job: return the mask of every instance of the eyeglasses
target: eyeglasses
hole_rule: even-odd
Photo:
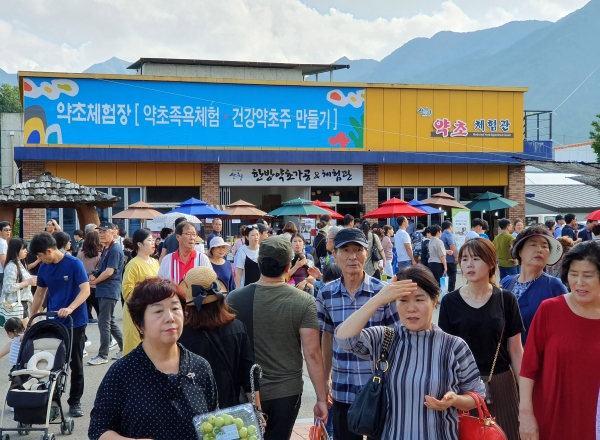
[[[195,233],[191,233],[187,232],[189,233],[183,233],[180,235],[184,235],[188,237],[189,238],[196,238],[197,236],[197,234]]]

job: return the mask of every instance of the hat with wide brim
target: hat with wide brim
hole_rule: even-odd
[[[215,247],[225,247],[227,248],[227,252],[228,254],[231,249],[231,245],[228,243],[224,241],[222,237],[216,237],[212,238],[209,244],[210,249],[214,248]],[[209,253],[211,252],[209,249]]]
[[[548,241],[550,253],[547,263],[547,265],[554,265],[559,261],[563,254],[563,249],[562,245],[558,240],[553,237],[549,235],[543,234],[531,234],[514,241],[511,254],[513,258],[517,259],[519,255],[518,255],[524,244],[527,240],[532,237],[539,236],[544,238]]]
[[[180,285],[186,296],[186,304],[189,306],[194,306],[194,299],[192,290],[192,286],[197,285],[201,286],[204,288],[210,288],[210,287],[216,279],[221,287],[221,293],[225,295],[227,293],[227,289],[224,283],[218,279],[216,272],[210,267],[201,266],[189,270],[181,282]],[[215,294],[209,294],[203,299],[202,304],[207,304],[218,300],[218,296]]]

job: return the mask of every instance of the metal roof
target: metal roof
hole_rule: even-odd
[[[526,199],[527,203],[557,212],[563,212],[570,211],[581,212],[592,211],[600,208],[600,189],[586,185],[526,185],[526,194],[534,194],[534,197]]]
[[[343,64],[305,64],[283,63],[258,62],[238,61],[212,60],[182,59],[157,58],[141,58],[126,69],[138,69],[146,63],[159,64],[196,65],[247,68],[292,69],[301,70],[303,75],[310,75],[344,69],[349,69],[351,65]]]

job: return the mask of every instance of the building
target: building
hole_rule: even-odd
[[[359,216],[390,197],[423,199],[442,190],[465,202],[488,189],[520,203],[506,215],[517,218],[525,215],[525,167],[514,158],[552,159],[552,143],[544,139],[524,139],[524,87],[473,87],[313,82],[303,81],[307,75],[328,74],[349,66],[154,59],[141,59],[129,67],[137,70],[137,76],[19,72],[19,78],[24,107],[21,143],[14,144],[14,158],[23,181],[47,171],[77,183],[95,187],[121,197],[121,204],[100,214],[105,219],[140,199],[165,209],[192,196],[213,204],[226,204],[239,199],[250,201],[267,211],[294,197],[318,199],[331,205],[336,211]],[[75,227],[75,214],[63,210],[47,214],[59,218],[67,230]],[[44,227],[24,210],[25,238]],[[132,231],[140,225],[132,222],[124,226]]]

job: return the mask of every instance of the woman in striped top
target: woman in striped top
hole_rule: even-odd
[[[364,329],[364,325],[379,308],[395,300],[401,322],[393,326],[394,336],[388,352],[389,368],[385,374],[388,399],[388,414],[382,440],[422,440],[458,440],[458,410],[466,411],[476,407],[472,397],[461,395],[468,391],[475,391],[484,397],[485,389],[471,351],[462,339],[445,333],[432,322],[432,315],[440,294],[439,286],[430,271],[421,264],[404,268],[397,276],[399,281],[390,283],[349,318],[337,329],[336,340],[344,350],[371,361],[373,372],[383,344],[384,328],[380,326]]]

